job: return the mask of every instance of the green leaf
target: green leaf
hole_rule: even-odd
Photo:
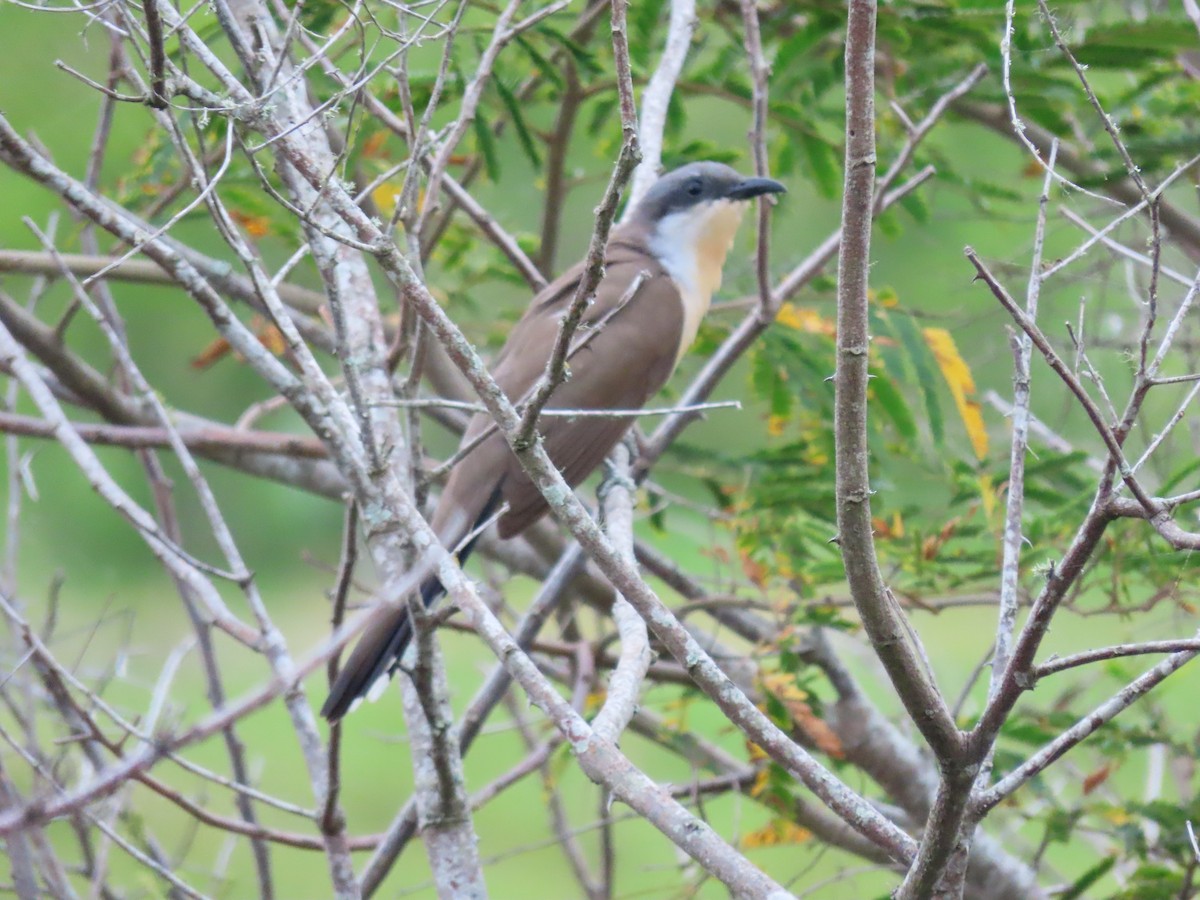
[[[944,446],[944,419],[935,386],[938,382],[928,347],[921,335],[909,316],[901,313],[887,316],[915,372],[925,403],[925,411],[934,445],[939,449]]]
[[[641,0],[629,6],[628,19],[630,36],[629,45],[631,60],[638,66],[645,68],[650,64],[652,53],[656,52],[658,44],[653,35],[662,14],[663,4],[654,0]]]
[[[753,355],[751,370],[751,383],[757,395],[768,402],[770,415],[786,417],[792,409],[793,396],[787,385],[782,368],[767,352],[761,351]]]
[[[893,207],[882,212],[876,217],[875,224],[881,233],[885,236],[893,239],[899,237],[903,233],[903,229],[896,212]]]
[[[1072,900],[1084,896],[1084,892],[1095,884],[1112,869],[1116,862],[1116,856],[1107,856],[1082,874],[1067,890],[1058,896],[1063,900]]]
[[[1158,493],[1164,496],[1176,490],[1184,480],[1200,470],[1200,456],[1187,462],[1173,473],[1166,479],[1158,490]]]
[[[586,127],[587,133],[593,138],[601,132],[617,106],[617,99],[613,97],[601,97],[594,102],[590,118]]]
[[[1071,837],[1082,816],[1080,810],[1051,809],[1047,815],[1045,826],[1045,833],[1044,840],[1049,843],[1067,843]]]
[[[570,54],[580,69],[581,73],[593,76],[602,76],[605,72],[604,68],[597,62],[593,53],[557,29],[543,24],[536,29],[538,33],[544,34],[558,43]]]
[[[678,92],[672,92],[668,100],[665,128],[666,134],[677,137],[683,130],[686,125],[687,119],[685,105],[681,96]]]
[[[740,160],[741,154],[737,151],[708,140],[699,139],[688,142],[669,151],[664,150],[663,157],[663,165],[669,169],[692,161],[705,160],[735,164]]]
[[[560,69],[550,63],[542,53],[529,41],[522,35],[518,35],[515,40],[518,46],[524,51],[540,74],[549,82],[557,88],[561,89],[564,83]]]
[[[840,183],[840,168],[836,154],[829,144],[817,137],[803,132],[798,137],[813,176],[821,194],[828,199],[834,199],[838,194]]]
[[[1183,17],[1172,18],[1157,16],[1141,22],[1125,20],[1118,24],[1104,25],[1091,28],[1087,31],[1084,42],[1076,51],[1095,46],[1134,49],[1157,52],[1194,49],[1196,44],[1195,26]],[[1127,54],[1123,63],[1129,67],[1132,61]]]
[[[787,78],[795,69],[804,68],[809,62],[809,52],[812,47],[840,26],[840,17],[818,15],[813,20],[782,43],[771,64],[773,75]]]
[[[1139,867],[1135,872],[1124,889],[1112,896],[1112,900],[1174,900],[1180,896],[1183,883],[1183,873],[1168,868],[1162,865],[1147,864]]]
[[[521,105],[511,91],[504,83],[503,79],[495,78],[492,82],[501,98],[511,118],[519,143],[536,171],[541,168],[541,158],[533,136],[527,126],[524,115],[521,110]]]
[[[871,372],[872,378],[868,387],[874,399],[892,422],[900,435],[906,441],[916,441],[918,432],[916,424],[904,398],[887,373],[873,366]]]
[[[300,20],[306,30],[323,35],[335,16],[342,10],[341,4],[328,0],[309,1],[304,3],[300,10]]]
[[[930,219],[930,209],[918,190],[909,194],[899,201],[899,205],[912,216],[917,223],[924,225],[929,223]]]
[[[477,112],[473,125],[477,147],[484,160],[486,173],[489,179],[494,182],[500,182],[500,166],[494,136],[486,120],[481,113]]]

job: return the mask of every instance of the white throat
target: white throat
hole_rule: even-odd
[[[710,305],[713,293],[720,288],[724,261],[732,245],[745,208],[745,204],[728,200],[717,200],[667,215],[660,219],[649,241],[649,248],[673,280],[679,292],[683,308],[683,329],[676,357],[676,364],[695,339],[700,324]]]

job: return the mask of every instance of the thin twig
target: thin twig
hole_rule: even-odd
[[[567,360],[575,333],[594,298],[604,272],[604,259],[609,235],[622,191],[639,157],[635,122],[626,121],[623,126],[624,138],[618,159],[601,203],[597,209],[595,223],[579,284],[560,323],[559,330],[542,376],[523,412],[522,423],[514,444],[519,451],[532,443],[539,416],[555,391],[566,380]],[[624,35],[618,28],[614,12],[614,44]],[[619,80],[629,80],[627,59],[625,73]]]
[[[1166,640],[1123,644],[1089,650],[1062,657],[1053,656],[1044,663],[1038,665],[1033,669],[1032,678],[1038,679],[1076,667],[1097,662],[1137,655],[1144,655],[1164,653],[1200,652],[1200,639]]]

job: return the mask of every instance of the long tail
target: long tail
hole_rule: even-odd
[[[395,672],[413,636],[412,622],[406,607],[401,605],[386,618],[364,635],[340,671],[321,710],[321,715],[331,722],[336,722],[349,713],[360,700],[369,696],[377,683],[391,677]],[[425,609],[430,608],[446,591],[437,577],[431,577],[422,584],[420,593]],[[470,531],[475,531],[492,516],[501,502],[502,492],[498,485],[488,500]],[[465,563],[477,540],[477,535],[458,551],[457,557],[460,563]]]

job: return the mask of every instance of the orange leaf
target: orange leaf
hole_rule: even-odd
[[[893,515],[891,522],[881,517],[874,517],[872,520],[873,527],[877,535],[882,539],[900,539],[904,537],[905,532],[904,525],[900,512],[896,511]]]
[[[192,368],[203,370],[213,365],[227,354],[230,350],[230,346],[224,338],[217,338],[205,347],[191,362]]]
[[[830,726],[816,715],[808,704],[803,703],[789,708],[792,714],[796,725],[803,731],[820,751],[835,759],[844,759],[845,752],[839,738]]]
[[[740,560],[743,572],[746,576],[754,585],[760,589],[764,587],[768,573],[765,566],[752,559],[746,551],[739,551]]]
[[[283,355],[286,350],[286,342],[278,327],[272,324],[261,330],[257,334],[260,341],[270,352],[277,356]]]
[[[251,237],[260,238],[265,236],[271,232],[271,223],[268,217],[261,215],[251,215],[235,211],[231,211],[232,218],[241,225]]]
[[[384,144],[387,138],[387,132],[381,130],[370,135],[363,143],[361,153],[364,158],[373,158],[381,155]]]
[[[273,324],[268,322],[261,316],[256,315],[251,319],[250,326],[264,347],[277,356],[282,356],[287,349],[285,340],[279,329]],[[205,347],[191,362],[192,368],[205,369],[211,366],[230,353],[231,347],[224,338],[218,338]]]
[[[796,727],[803,731],[817,748],[833,758],[843,758],[844,750],[839,738],[829,725],[819,718],[806,701],[808,694],[796,684],[794,676],[783,672],[763,674],[761,681],[764,688],[785,706]]]
[[[943,543],[952,537],[961,521],[961,517],[956,516],[947,521],[941,530],[938,536],[939,541]]]
[[[1082,789],[1083,794],[1087,795],[1091,793],[1107,781],[1111,773],[1112,769],[1111,765],[1106,764],[1092,772],[1086,776],[1083,782]]]
[[[922,558],[926,560],[933,560],[946,542],[952,537],[961,521],[961,517],[954,517],[947,521],[938,534],[926,538],[922,543]]]

